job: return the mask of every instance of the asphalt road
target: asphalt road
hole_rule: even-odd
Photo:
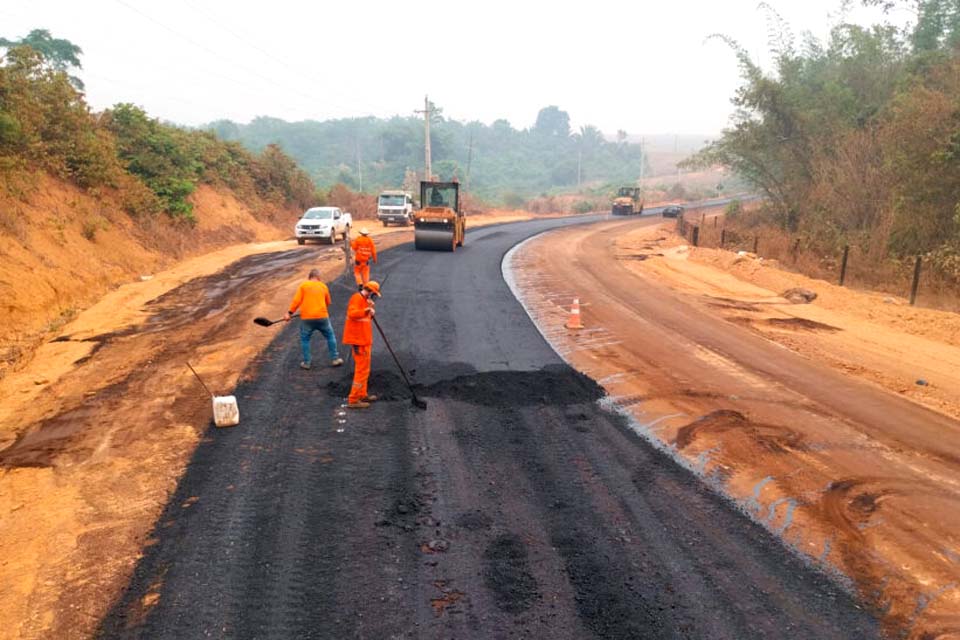
[[[372,390],[387,397],[366,412],[342,411],[350,368],[300,370],[295,326],[288,326],[250,368],[240,388],[241,426],[208,432],[159,522],[128,589],[101,626],[102,637],[343,638],[869,638],[878,636],[876,620],[826,579],[805,567],[776,541],[596,404],[600,388],[565,365],[545,342],[501,278],[500,259],[518,241],[544,229],[589,221],[582,217],[478,228],[456,254],[416,252],[407,244],[383,253],[374,274],[386,283],[377,316],[429,405],[426,412],[412,408],[382,342],[375,343]],[[349,287],[334,286],[334,315],[339,333]]]

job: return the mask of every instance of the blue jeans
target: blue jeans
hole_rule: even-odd
[[[307,363],[311,363],[310,340],[313,332],[318,331],[325,337],[331,360],[339,358],[337,340],[329,318],[323,318],[321,319],[301,319],[300,324],[300,334],[303,362]]]

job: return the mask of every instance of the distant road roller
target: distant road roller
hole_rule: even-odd
[[[421,209],[416,212],[414,221],[415,229],[415,250],[428,250],[455,251],[457,246],[463,246],[466,227],[465,216],[461,206],[458,182],[445,182],[421,181],[420,200]]]

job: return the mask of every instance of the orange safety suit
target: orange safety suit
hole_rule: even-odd
[[[354,272],[357,284],[360,285],[365,284],[369,279],[370,272],[369,261],[377,262],[376,248],[372,239],[367,236],[362,235],[351,242],[351,248],[354,254]]]
[[[346,318],[343,333],[343,340],[344,344],[352,345],[355,366],[353,382],[348,399],[348,403],[356,403],[364,400],[368,396],[367,384],[370,372],[372,337],[372,320],[369,312],[373,306],[371,302],[359,292],[353,294],[349,301],[346,313]]]
[[[300,317],[305,320],[329,318],[328,308],[331,303],[331,298],[329,290],[323,282],[312,280],[307,280],[300,284],[289,307],[289,311],[292,315],[300,308]]]

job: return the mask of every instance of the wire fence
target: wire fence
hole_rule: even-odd
[[[879,257],[857,246],[845,246],[835,252],[827,252],[804,243],[801,237],[772,228],[746,229],[728,223],[725,215],[706,211],[688,210],[679,216],[676,223],[676,231],[693,246],[748,252],[764,258],[775,260],[788,269],[810,276],[839,284],[905,297],[912,306],[920,302],[924,306],[951,311],[960,311],[960,283],[945,273],[940,272],[920,256],[897,259],[886,256]]]

